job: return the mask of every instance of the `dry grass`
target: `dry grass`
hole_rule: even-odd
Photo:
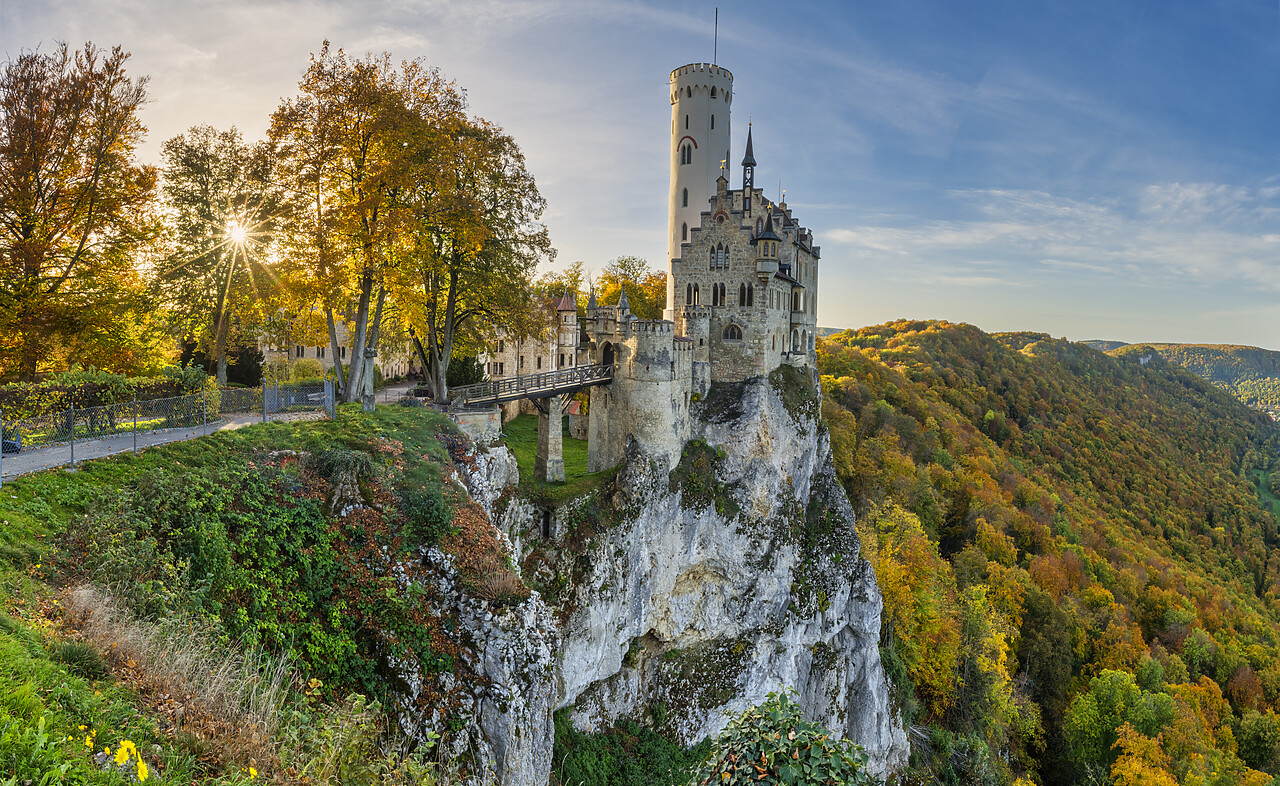
[[[282,719],[282,711],[294,673],[290,662],[222,644],[209,627],[187,616],[155,621],[141,620],[127,612],[109,591],[87,583],[67,591],[64,602],[67,624],[102,652],[116,673],[130,683],[177,726],[213,743],[221,752],[220,761],[256,762],[260,768],[275,758],[275,741]]]

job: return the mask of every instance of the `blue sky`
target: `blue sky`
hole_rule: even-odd
[[[719,63],[735,73],[734,155],[744,143],[747,117],[754,121],[758,181],[774,199],[780,182],[797,217],[813,228],[823,253],[819,323],[857,327],[901,317],[951,319],[993,330],[1035,330],[1072,338],[1233,343],[1280,347],[1280,2],[1014,2],[720,3]],[[0,48],[9,55],[57,40],[120,44],[134,53],[133,72],[152,76],[145,158],[156,161],[161,142],[194,124],[234,125],[258,139],[281,96],[292,94],[309,55],[326,38],[351,52],[388,51],[398,59],[422,57],[467,88],[473,111],[504,126],[520,143],[550,207],[546,216],[562,264],[579,258],[596,270],[615,255],[638,254],[661,266],[665,249],[669,106],[665,84],[671,68],[711,59],[714,2],[510,1],[290,2],[231,0],[202,4],[148,0],[0,0]]]

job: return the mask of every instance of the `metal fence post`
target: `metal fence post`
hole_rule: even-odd
[[[266,423],[266,397],[267,383],[265,377],[264,378],[262,384],[261,410],[262,416],[262,422]]]
[[[208,418],[207,417],[207,388],[202,391],[202,406],[203,428],[203,433],[207,435]]]
[[[138,409],[138,405],[136,392],[133,399],[133,453],[137,456],[137,431]]]
[[[71,402],[69,410],[70,414],[70,460],[71,468],[75,469],[75,462],[74,447],[75,441],[74,437],[75,425],[75,411],[74,402]]]

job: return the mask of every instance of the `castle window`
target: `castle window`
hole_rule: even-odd
[[[775,350],[777,349],[777,337],[775,334],[772,338],[772,349]]]
[[[716,250],[713,248],[709,250],[709,268],[714,270],[716,262]]]
[[[710,92],[710,97],[714,99],[715,98],[717,97],[717,90],[715,86],[712,86]]]
[[[749,285],[747,288],[747,306],[754,306],[754,285]]]
[[[559,363],[560,367],[564,367],[566,365],[565,362],[565,357],[564,353],[560,353],[559,358]]]
[[[520,356],[518,360],[518,367],[519,369],[523,369],[524,365],[524,360],[525,360],[524,356]]]
[[[687,144],[682,147],[681,156],[681,164],[692,164],[692,145]]]
[[[736,325],[731,324],[724,329],[723,334],[723,339],[730,341],[741,341],[743,336],[741,328]]]
[[[339,347],[339,355],[340,359],[346,359],[346,348],[346,346]]]
[[[691,87],[686,87],[687,93],[687,97],[692,97],[692,91]]]
[[[683,224],[682,225],[681,240],[683,242],[688,240],[688,230],[687,223]]]
[[[325,348],[321,346],[316,346],[316,358],[325,358]]]
[[[687,188],[683,190],[683,202],[682,206],[687,208],[689,201],[689,194]]]
[[[536,368],[537,370],[541,370],[541,366],[542,366],[541,362],[542,358],[538,357],[537,359],[536,357]]]
[[[693,301],[693,294],[692,285],[691,283],[686,286],[686,305],[691,305]]]
[[[756,226],[756,234],[758,235],[762,232],[763,228],[763,219],[757,217]]]
[[[505,348],[503,340],[499,340],[498,343],[498,352],[500,353],[504,352]]]
[[[746,284],[740,284],[739,290],[738,303],[739,307],[746,305]]]
[[[699,286],[696,282],[693,285],[693,304],[700,304],[700,297]]]
[[[689,116],[690,115],[686,114],[685,119],[685,129],[688,130],[689,128]]]
[[[715,116],[711,114],[710,119],[710,129],[714,131],[715,125]],[[712,97],[714,98],[714,94]]]

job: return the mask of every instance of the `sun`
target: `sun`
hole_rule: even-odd
[[[237,221],[233,220],[228,223],[226,228],[228,237],[233,244],[238,245],[243,245],[247,238],[247,233],[244,227],[240,225]]]

